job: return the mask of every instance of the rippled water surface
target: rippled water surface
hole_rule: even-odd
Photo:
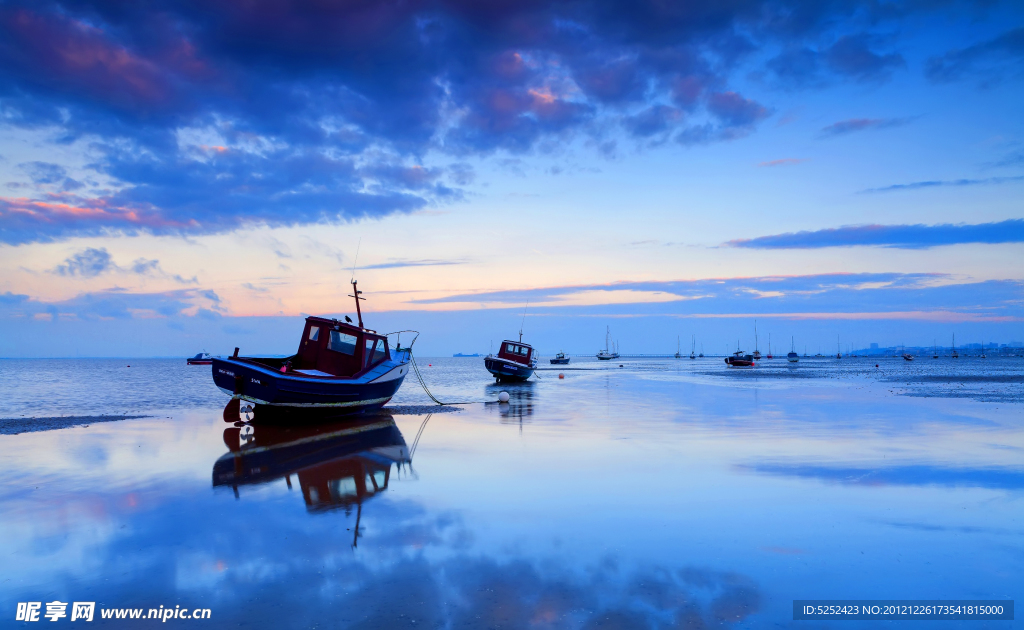
[[[754,370],[728,371],[720,359],[598,362],[578,359],[522,385],[494,385],[477,359],[418,359],[423,377],[438,399],[468,403],[458,412],[410,415],[408,406],[429,403],[416,380],[406,380],[390,414],[300,428],[229,425],[221,419],[225,396],[211,384],[210,369],[166,360],[0,361],[0,418],[121,414],[151,417],[0,436],[0,613],[11,623],[17,601],[97,601],[97,608],[209,607],[216,627],[523,628],[823,627],[791,620],[793,599],[1024,599],[1024,363],[1017,359],[805,360],[793,367],[775,359]],[[961,622],[962,627],[1012,628],[1008,622]],[[824,627],[876,627],[844,620]],[[503,389],[511,393],[510,405],[494,403]],[[130,621],[93,622],[131,627]]]

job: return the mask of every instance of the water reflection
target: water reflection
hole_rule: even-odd
[[[485,386],[485,397],[493,399],[497,397],[500,392],[507,392],[510,400],[506,403],[498,403],[496,406],[503,424],[517,424],[522,425],[526,418],[534,413],[534,404],[536,383],[532,381],[517,383],[492,383]]]
[[[411,453],[391,414],[382,413],[367,418],[314,424],[233,426],[224,430],[223,439],[229,451],[215,462],[212,475],[214,487],[232,487],[236,497],[240,496],[239,487],[270,483],[284,478],[287,488],[292,489],[292,476],[296,475],[307,510],[314,514],[342,508],[348,515],[355,506],[357,517],[353,546],[358,538],[363,503],[387,489],[394,465],[398,472],[411,464]]]

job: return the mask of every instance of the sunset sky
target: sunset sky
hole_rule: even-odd
[[[417,328],[421,353],[486,352],[491,343],[516,335],[528,300],[525,337],[543,351],[592,352],[603,346],[606,325],[626,352],[675,352],[677,335],[721,354],[729,344],[752,349],[755,317],[762,351],[767,340],[810,350],[889,345],[1024,340],[1024,5],[1020,2],[764,0],[682,2],[401,0],[156,2],[0,1],[0,356],[172,356],[207,351],[292,352],[305,314],[352,315],[352,266],[366,297],[366,324],[381,331]]]

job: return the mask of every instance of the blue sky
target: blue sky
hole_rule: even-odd
[[[753,318],[808,345],[833,344],[836,335],[865,343],[929,345],[956,332],[965,342],[1022,340],[1024,260],[1024,8],[1013,2],[864,3],[742,0],[733,3],[499,2],[388,2],[314,3],[277,1],[261,3],[0,2],[0,323],[0,356],[171,355],[244,346],[286,353],[294,344],[299,315],[349,313],[348,281],[356,265],[373,327],[422,328],[424,353],[484,350],[490,340],[514,335],[525,300],[533,302],[531,333],[542,350],[592,351],[608,324],[637,352],[654,352],[696,333],[711,347],[752,337]]]

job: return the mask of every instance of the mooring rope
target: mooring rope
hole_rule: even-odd
[[[470,404],[486,404],[487,401],[476,401],[450,402],[446,403],[441,401],[434,396],[427,387],[410,348],[409,350],[410,360],[414,369],[414,371],[420,384],[430,399],[439,405],[444,406]]]

